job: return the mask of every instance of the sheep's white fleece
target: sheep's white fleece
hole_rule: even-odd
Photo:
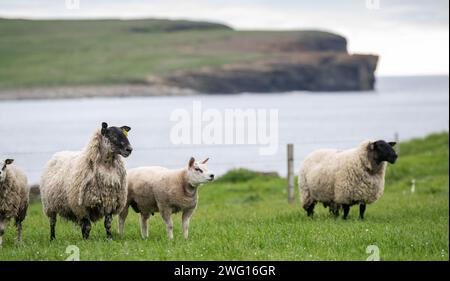
[[[83,151],[75,152],[65,151],[57,153],[50,159],[45,168],[41,180],[41,196],[44,208],[44,212],[48,217],[52,214],[58,214],[67,219],[77,222],[84,218],[95,221],[106,215],[112,214],[116,214],[125,206],[127,195],[126,172],[121,156],[111,153],[107,147],[106,142],[98,129],[93,135],[89,142]]]
[[[356,148],[342,151],[334,150],[319,150],[312,153],[305,159],[299,172],[299,187],[301,203],[303,207],[316,202],[344,204],[369,204],[374,202],[381,197],[384,191],[384,182],[386,165],[385,161],[379,164],[372,160],[369,149],[369,145],[372,141],[365,141]]]
[[[154,166],[156,167],[142,167],[129,170],[127,179],[129,192],[128,197],[128,202],[133,201],[138,205],[141,212],[150,213],[157,212],[161,209],[171,208],[173,212],[188,208],[195,208],[197,204],[197,188],[190,188],[186,178],[186,169],[172,170],[162,167]],[[192,189],[192,194],[187,194],[187,189]]]
[[[6,177],[4,181],[0,183],[0,220],[7,221],[13,218],[17,218],[21,216],[26,216],[22,212],[26,211],[28,205],[29,197],[29,190],[27,184],[27,178],[24,172],[15,166],[13,165],[6,165]]]

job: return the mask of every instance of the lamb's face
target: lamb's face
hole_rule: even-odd
[[[110,149],[113,153],[122,155],[123,157],[127,157],[131,154],[132,148],[128,139],[128,132],[132,129],[128,126],[116,127],[112,126],[108,127],[107,123],[102,123],[102,128],[101,132],[106,141],[107,145],[109,145]]]
[[[206,163],[209,159],[209,158],[206,159],[199,163],[195,162],[195,158],[191,158],[189,162],[188,170],[187,173],[188,181],[191,185],[196,186],[197,186],[204,183],[209,182],[214,180],[214,174],[209,171],[208,170]]]
[[[1,170],[0,171],[0,183],[4,181],[5,181],[7,173],[7,165],[10,165],[15,160],[11,159],[7,159],[1,162],[0,163]]]
[[[372,143],[371,142],[370,148],[373,152],[373,156],[375,161],[379,163],[386,161],[392,164],[393,164],[397,161],[398,156],[396,152],[393,148],[394,147],[396,143],[394,142],[386,142],[383,140],[379,140]]]

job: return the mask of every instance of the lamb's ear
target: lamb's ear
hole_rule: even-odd
[[[6,159],[5,161],[5,165],[8,165],[13,163],[14,161],[14,159]]]
[[[195,162],[195,158],[193,157],[191,157],[189,161],[189,168],[192,168],[193,167]]]
[[[209,159],[209,157],[205,159],[201,162],[201,164],[205,164]]]
[[[388,142],[388,144],[392,147],[394,147],[396,144],[396,142]]]
[[[368,147],[370,151],[371,149],[371,151],[375,150],[375,143],[374,142],[370,142]]]
[[[101,133],[103,135],[105,135],[107,131],[108,125],[106,122],[102,122],[102,126]]]
[[[122,126],[121,129],[127,132],[128,132],[132,129],[128,126]]]

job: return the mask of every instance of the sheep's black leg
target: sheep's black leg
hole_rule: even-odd
[[[339,207],[340,209],[339,205],[335,204],[337,205],[330,206],[330,211],[333,215],[335,218],[339,217]]]
[[[57,218],[57,215],[55,214],[51,214],[49,220],[50,218],[50,239],[51,241],[55,239],[55,230]]]
[[[15,222],[17,234],[17,242],[21,242],[22,240],[22,221],[17,221]]]
[[[328,207],[329,209],[329,213],[333,215],[334,217],[338,217],[339,215],[339,204],[333,203],[335,202],[331,202],[329,203],[324,203],[324,207]]]
[[[366,209],[366,205],[364,204],[360,204],[360,219],[364,219],[364,214]]]
[[[104,225],[106,232],[106,236],[108,240],[112,240],[111,225],[112,219],[112,215],[106,215],[104,221]]]
[[[314,213],[314,208],[316,203],[313,203],[311,204],[305,208],[307,212],[307,216],[312,217]]]
[[[90,220],[85,218],[84,220],[83,218],[81,222],[82,226],[82,235],[85,240],[89,239],[89,236],[91,228],[91,224]]]
[[[28,206],[26,205],[25,207],[20,209],[17,216],[15,218],[15,223],[17,231],[17,241],[20,242],[22,241],[22,223],[26,216],[26,214]]]
[[[4,233],[5,223],[2,217],[1,216],[0,214],[0,250],[2,247],[3,237]]]
[[[343,218],[346,219],[347,219],[349,213],[350,207],[350,205],[344,204],[342,205],[344,213]]]

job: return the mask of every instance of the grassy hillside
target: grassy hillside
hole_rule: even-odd
[[[32,205],[24,225],[24,243],[18,246],[13,242],[15,230],[11,227],[7,228],[4,247],[0,252],[0,260],[64,260],[67,256],[66,247],[73,245],[79,246],[81,260],[367,260],[366,247],[372,244],[379,247],[381,260],[449,260],[449,168],[448,163],[449,141],[447,132],[401,144],[401,155],[397,163],[388,167],[385,195],[377,202],[367,208],[365,221],[357,219],[357,208],[351,209],[349,221],[330,217],[327,210],[318,205],[315,219],[307,218],[298,201],[291,205],[286,204],[286,179],[270,176],[262,176],[257,173],[241,170],[231,172],[215,182],[201,187],[198,209],[191,222],[190,237],[186,242],[182,237],[180,215],[175,216],[174,227],[175,240],[167,241],[163,222],[158,214],[150,220],[150,237],[144,241],[140,239],[137,215],[131,211],[126,226],[126,234],[123,239],[114,234],[114,241],[106,242],[102,222],[94,225],[90,241],[82,241],[79,229],[67,222],[60,222],[57,226],[57,240],[51,243],[48,239],[49,226],[39,204]],[[416,179],[416,193],[410,192],[412,179]]]
[[[305,47],[322,49],[327,47],[320,40],[329,39],[345,49],[345,39],[329,33],[309,31],[295,32],[272,32],[234,31],[223,25],[196,22],[157,20],[132,20],[46,21],[10,20],[0,19],[0,88],[90,84],[139,83],[144,82],[148,76],[164,74],[177,70],[191,70],[206,66],[213,67],[238,62],[242,63],[278,56],[267,49],[281,42],[301,39]]]

